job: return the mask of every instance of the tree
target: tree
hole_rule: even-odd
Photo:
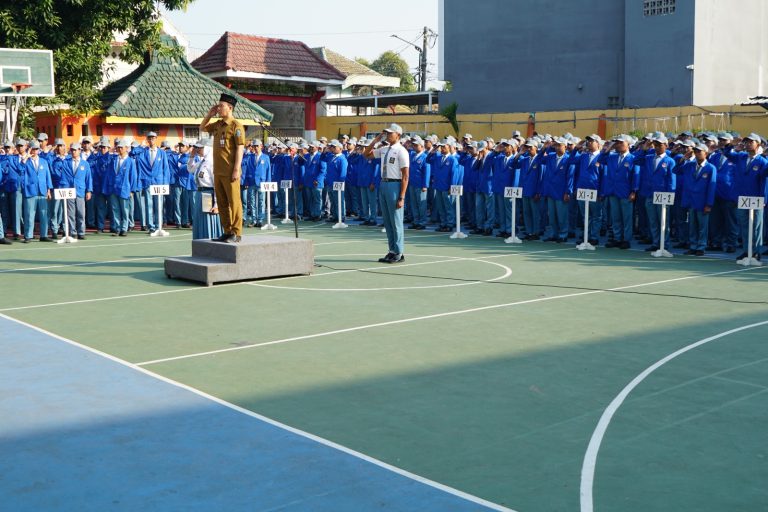
[[[401,81],[399,88],[393,89],[397,92],[414,92],[416,88],[413,77],[407,63],[395,53],[391,51],[386,51],[380,55],[377,59],[370,64],[370,68],[385,76],[395,77],[399,77]]]
[[[366,58],[360,57],[355,57],[354,61],[355,60],[358,63],[369,68],[371,68],[371,63]]]
[[[92,112],[100,107],[98,86],[102,82],[105,58],[109,55],[115,32],[127,33],[127,41],[120,57],[130,63],[139,63],[146,59],[153,48],[168,52],[179,51],[161,47],[159,38],[161,27],[154,0],[8,0],[0,9],[0,48],[53,49],[56,93],[55,102],[69,104],[74,113]],[[186,9],[192,0],[159,0],[159,4],[170,10]]]

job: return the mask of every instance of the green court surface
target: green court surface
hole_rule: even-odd
[[[339,231],[322,224],[302,224],[301,237],[314,239],[317,267],[314,275],[208,287],[165,278],[162,258],[190,254],[190,232],[173,230],[171,238],[159,240],[137,234],[121,240],[98,234],[72,247],[49,244],[14,245],[0,251],[0,313],[77,342],[236,405],[428,479],[516,511],[752,511],[768,509],[768,343],[768,271],[737,266],[732,259],[682,257],[655,259],[643,252],[598,248],[597,252],[577,252],[572,245],[535,242],[513,247],[496,238],[449,239],[447,235],[428,232],[406,233],[406,263],[394,266],[375,261],[386,252],[386,239],[379,229],[354,226]],[[292,236],[293,231],[282,228],[271,235]]]

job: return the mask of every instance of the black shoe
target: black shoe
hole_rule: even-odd
[[[542,240],[545,242],[556,242],[558,239],[555,237],[549,237]]]
[[[425,230],[426,228],[426,226],[420,224],[415,227],[416,230]],[[374,223],[370,225],[375,225],[375,223]]]
[[[393,257],[387,262],[391,264],[404,262],[405,258],[403,254],[399,254],[401,255],[393,255]]]
[[[470,234],[479,235],[485,234],[483,229],[474,229],[470,231]]]
[[[483,231],[483,236],[491,236],[493,232],[493,230],[491,229],[487,229]]]
[[[591,245],[596,247],[599,246],[599,240],[597,239],[588,239],[588,243]]]
[[[56,240],[58,239],[58,235],[57,233],[53,233],[51,237],[52,240]]]
[[[119,236],[121,237],[125,237],[127,236],[127,232],[125,231],[120,231]]]
[[[723,251],[723,246],[711,245],[705,248],[706,251],[715,252],[719,252]]]
[[[263,224],[261,222],[257,222],[254,226],[255,228],[259,228],[263,227]]]
[[[694,255],[697,256],[704,256],[704,250],[696,250],[695,252],[694,250]]]
[[[15,236],[14,234],[13,240],[17,240],[15,241],[21,240],[22,236],[17,234]]]
[[[735,252],[735,248],[733,247],[727,247],[725,250],[725,252],[731,254]]]
[[[84,240],[86,239],[84,235],[77,235],[77,239],[80,240]]]
[[[735,259],[740,260],[745,258],[748,257],[748,253],[744,252]]]
[[[696,251],[697,250],[689,249],[682,254],[687,255],[695,255]]]
[[[651,245],[645,249],[645,252],[654,252],[660,249],[658,248],[660,247],[653,245]]]
[[[575,236],[575,232],[568,232],[567,234],[567,238],[574,238]]]
[[[619,249],[626,250],[626,249],[630,249],[631,245],[630,242],[626,241],[623,241],[618,245]]]
[[[534,234],[533,235],[529,235],[528,239],[533,241],[537,241],[541,239],[540,235]]]
[[[643,238],[639,240],[639,243],[643,245],[652,244],[653,242],[651,239],[647,238]]]
[[[113,232],[112,231],[111,236],[115,237],[119,235],[118,234],[117,232]]]
[[[31,242],[33,240],[29,238],[24,238],[22,242],[26,244]]]
[[[10,240],[4,237],[2,238],[0,238],[0,245],[12,245],[13,242]]]
[[[216,239],[216,241],[221,242],[226,242],[227,240],[230,236],[231,235],[227,233],[223,233],[221,236]]]
[[[507,238],[507,234],[506,233],[502,231],[502,232],[497,233],[495,236],[499,238]]]
[[[620,244],[618,243],[614,240],[608,240],[605,245],[605,248],[614,248],[619,246]]]
[[[378,260],[381,263],[390,263],[390,262],[395,256],[395,254],[391,252],[389,252],[383,257]]]
[[[690,244],[686,243],[679,243],[675,245],[674,244],[673,248],[678,249],[688,249],[690,248]]]
[[[41,237],[40,240],[42,242],[50,242],[51,240],[51,238],[45,237]]]

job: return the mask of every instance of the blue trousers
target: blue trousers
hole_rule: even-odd
[[[24,219],[24,238],[32,239],[34,234],[35,220],[37,214],[40,230],[40,237],[47,237],[49,224],[48,209],[48,201],[45,196],[34,196],[30,197],[24,197],[23,211]]]
[[[454,205],[452,199],[448,191],[436,190],[434,203],[437,210],[437,215],[440,228],[441,227],[452,227],[455,221]]]
[[[462,204],[463,217],[469,224],[474,225],[475,223],[476,216],[475,212],[476,196],[475,192],[468,192],[465,190],[462,199],[463,203]]]
[[[504,197],[503,193],[499,194],[494,194],[495,202],[495,212],[496,222],[499,226],[502,233],[511,233],[511,206],[512,204],[510,199]]]
[[[120,233],[128,231],[129,221],[129,203],[132,199],[126,199],[114,194],[110,195],[110,204],[112,212],[112,231]]]
[[[63,201],[54,199],[48,200],[48,207],[50,227],[52,233],[56,235],[63,224]]]
[[[648,213],[647,202],[650,199],[652,204],[652,197],[638,196],[635,203],[636,205],[636,209],[635,214],[637,218],[637,223],[639,234],[646,239],[648,237],[653,238],[653,223],[650,218],[650,213]],[[659,221],[657,219],[656,224],[656,228],[658,231],[658,225]],[[655,240],[653,244],[658,245]],[[667,227],[667,233],[669,230]]]
[[[335,191],[331,188],[328,193],[330,200],[331,206],[331,210],[329,214],[329,217],[338,221],[344,221],[346,212],[345,209],[345,196],[343,192],[341,194],[341,220],[338,216],[339,212],[339,192]]]
[[[14,192],[7,192],[9,219],[9,229],[12,225],[14,235],[22,235],[23,209],[23,196],[21,190],[18,190]]]
[[[181,205],[180,203],[183,190],[179,185],[170,185],[170,194],[164,198],[164,220],[168,222],[172,222],[178,225],[182,222]]]
[[[314,218],[318,218],[321,216],[323,203],[323,189],[317,187],[309,188],[310,200],[309,206],[310,212],[310,216]]]
[[[660,246],[661,226],[661,215],[662,205],[655,205],[652,198],[645,199],[645,207],[647,214],[650,231],[653,245]],[[668,207],[665,222],[665,247],[669,247],[669,224],[671,213]]]
[[[407,190],[408,192],[407,203],[410,210],[413,221],[414,224],[423,225],[427,224],[427,191],[422,189],[421,187],[411,187],[409,186]]]
[[[599,201],[589,203],[590,207],[588,225],[588,239],[598,239],[602,220],[602,203]],[[578,206],[583,220],[585,212],[585,205],[586,201],[578,201]]]
[[[539,235],[541,232],[541,215],[539,202],[535,201],[532,196],[527,197],[525,195],[522,199],[523,213],[523,217],[525,225],[525,230],[528,235]]]
[[[716,197],[715,199],[710,217],[709,225],[710,231],[709,235],[713,245],[725,248],[731,247],[736,248],[740,232],[736,214],[737,209],[735,202]]]
[[[695,250],[705,250],[708,238],[708,229],[710,217],[710,214],[706,214],[702,211],[698,211],[690,207],[689,212],[689,237],[690,249]]]
[[[361,188],[361,194],[362,212],[361,210],[362,219],[372,222],[376,222],[378,205],[377,200],[377,192],[375,188],[371,191],[370,187],[366,188]],[[425,210],[426,208],[426,201],[425,203]]]
[[[195,196],[195,191],[182,188],[178,203],[180,211],[180,220],[182,224],[190,224],[194,218]]]
[[[628,199],[620,198],[616,196],[610,196],[608,199],[611,211],[612,227],[615,241],[624,241],[632,243],[632,237],[633,203]]]
[[[759,210],[753,212],[754,219],[753,230],[753,254],[757,254],[763,242],[763,227],[763,212]],[[749,231],[749,214],[750,210],[742,209],[737,209],[737,217],[742,238],[743,252],[748,252],[749,240],[748,241]]]
[[[379,200],[382,212],[383,221],[387,236],[389,252],[399,255],[404,254],[404,231],[403,224],[404,208],[397,209],[397,203],[400,193],[400,182],[381,182],[379,189]]]
[[[479,192],[475,194],[476,200],[476,225],[477,229],[493,229],[495,211],[495,207],[493,194],[487,194]]]
[[[552,198],[547,198],[547,202],[550,233],[549,231],[548,237],[566,239],[568,234],[568,204],[563,201]]]

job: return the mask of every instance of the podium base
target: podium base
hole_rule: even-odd
[[[753,257],[746,257],[739,260],[738,259],[737,264],[743,266],[761,266],[764,264],[760,261]]]
[[[660,257],[672,258],[673,256],[670,252],[665,249],[663,250],[660,249],[651,253],[653,257],[659,258]]]
[[[577,245],[576,248],[581,251],[586,250],[592,251],[596,250],[595,246],[594,246],[588,242],[584,242],[582,243]]]

